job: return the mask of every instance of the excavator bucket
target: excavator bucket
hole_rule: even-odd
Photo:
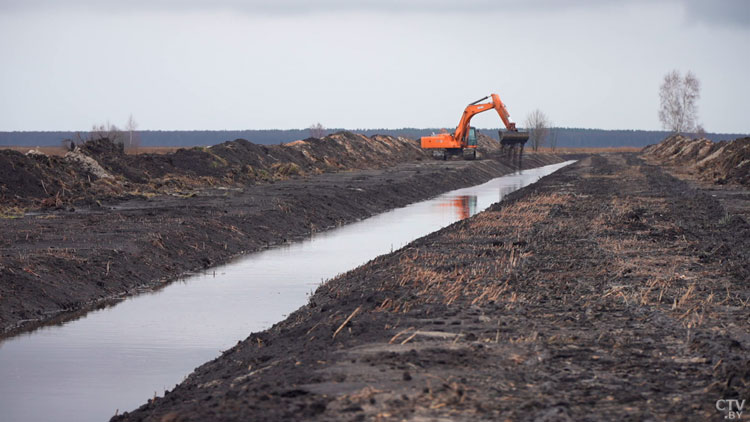
[[[529,132],[507,131],[499,131],[500,141],[501,145],[511,145],[524,144],[528,141],[529,137]]]

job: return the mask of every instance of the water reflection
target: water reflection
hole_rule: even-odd
[[[448,207],[454,210],[455,216],[457,220],[462,220],[471,217],[477,213],[477,195],[462,195],[449,199],[447,202],[438,204],[439,207]]]
[[[508,195],[509,194],[523,187],[521,184],[507,184],[509,185],[502,186],[500,187],[499,192],[499,196],[501,199]],[[522,175],[524,173],[519,172],[518,175]]]
[[[563,166],[568,162],[498,178],[484,184],[459,190],[314,236],[308,240],[250,255],[232,264],[217,268],[213,273],[193,276],[180,283],[172,283],[156,293],[136,296],[111,307],[90,313],[80,319],[15,337],[0,343],[0,420],[8,422],[23,421],[102,421],[119,411],[131,410],[179,382],[197,366],[213,358],[251,333],[268,328],[306,302],[307,296],[322,281],[356,267],[377,256],[401,247],[411,241],[485,209],[511,191],[527,185]]]

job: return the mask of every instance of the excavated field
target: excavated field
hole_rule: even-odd
[[[243,253],[259,250],[458,188],[477,184],[514,171],[514,162],[501,158],[473,161],[440,162],[427,158],[413,141],[401,138],[379,137],[370,138],[343,133],[281,146],[265,147],[238,140],[207,149],[178,150],[175,154],[126,156],[107,142],[94,142],[81,149],[112,177],[96,177],[77,159],[23,155],[14,151],[0,152],[0,182],[4,196],[1,205],[27,208],[17,214],[7,208],[0,221],[0,338],[46,323],[63,321],[145,289],[156,289],[186,273],[217,265]],[[562,161],[559,157],[541,154],[525,156],[523,167],[531,168]]]
[[[322,285],[303,307],[267,331],[255,333],[200,368],[163,397],[157,397],[134,412],[114,417],[115,421],[358,420],[548,420],[721,420],[725,416],[715,408],[717,399],[750,399],[750,225],[742,218],[727,212],[716,199],[629,153],[591,156],[513,194],[484,212],[418,240],[400,250],[378,258]]]

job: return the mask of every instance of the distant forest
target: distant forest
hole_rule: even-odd
[[[257,144],[278,144],[303,139],[310,137],[310,130],[306,129],[289,130],[185,131],[154,131],[150,130],[138,131],[141,146],[175,146],[180,147],[207,146],[241,138]],[[551,131],[556,134],[557,147],[618,147],[623,146],[640,147],[660,142],[669,134],[663,131],[582,129],[578,128],[555,128]],[[87,136],[86,132],[0,132],[0,146],[45,146],[60,145],[64,139],[75,139],[76,135]],[[404,128],[402,129],[356,129],[351,131],[369,136],[380,134],[415,138],[440,132],[440,129],[430,129]],[[738,134],[725,134],[709,133],[705,136],[714,141],[731,140],[748,135]],[[498,139],[498,129],[478,129],[483,133]],[[343,129],[327,129],[325,133],[334,133]]]

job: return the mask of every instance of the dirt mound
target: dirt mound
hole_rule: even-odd
[[[113,173],[120,174],[134,182],[143,183],[148,179],[183,176],[199,176],[211,178],[209,185],[225,184],[250,183],[260,180],[276,180],[298,175],[344,170],[387,167],[396,163],[423,159],[425,155],[416,142],[405,138],[376,135],[370,138],[349,132],[338,132],[321,139],[313,138],[286,144],[268,146],[255,144],[247,140],[239,139],[208,147],[197,147],[178,150],[171,154],[147,154],[128,156],[121,151],[103,150],[92,150],[92,155]]]
[[[641,151],[644,156],[654,158],[664,164],[683,167],[690,172],[694,172],[701,178],[718,184],[735,183],[750,186],[750,137],[740,138],[729,142],[723,141],[715,143],[707,139],[693,139],[680,135],[673,135],[658,144],[648,146]]]
[[[52,198],[55,205],[83,200],[94,201],[100,199],[100,195],[111,195],[180,193],[186,190],[211,186],[236,186],[341,170],[383,168],[402,162],[420,160],[427,157],[416,141],[405,138],[377,135],[370,137],[349,132],[339,132],[320,139],[312,138],[281,145],[266,146],[239,139],[210,147],[197,147],[179,150],[169,154],[148,154],[126,155],[122,145],[106,138],[90,140],[64,158],[33,154],[24,155],[13,151],[0,151],[0,199],[12,205],[39,205],[41,201]]]
[[[94,175],[98,178],[112,178],[112,176],[104,170],[98,162],[92,158],[77,150],[75,151],[71,151],[65,154],[64,159],[68,161],[76,163],[83,167],[85,170]]]
[[[77,154],[73,156],[59,157],[40,154],[22,154],[18,152],[9,150],[0,150],[0,203],[7,206],[22,205],[60,206],[64,203],[77,201],[89,196],[119,193],[118,188],[111,180],[102,180],[101,168],[94,160],[82,154]]]
[[[381,168],[390,165],[389,163],[419,160],[426,158],[427,154],[420,148],[419,142],[406,138],[381,135],[375,135],[370,138],[363,135],[346,132],[338,132],[321,139],[311,138],[282,145],[280,149],[288,153],[304,157],[305,162],[299,164],[323,170],[355,168]]]
[[[478,132],[477,141],[478,148],[482,151],[491,153],[500,151],[501,147],[500,142],[491,137],[480,132]]]
[[[35,197],[46,196],[45,192],[41,184],[37,183],[39,176],[42,172],[36,158],[40,157],[39,163],[45,161],[45,158],[33,154],[27,155],[22,154],[16,151],[4,150],[0,152],[0,198],[4,201],[10,200],[20,195]]]

